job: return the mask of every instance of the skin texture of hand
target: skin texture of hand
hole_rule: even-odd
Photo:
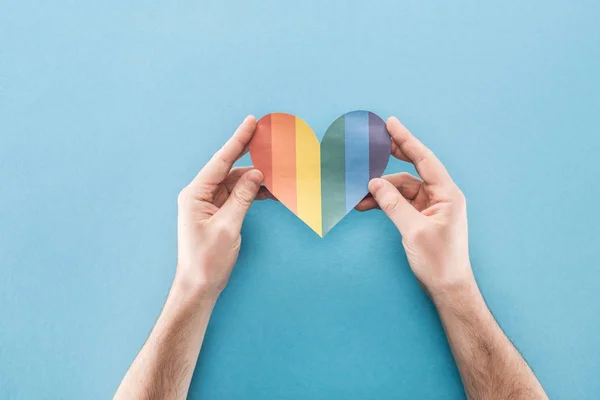
[[[541,385],[523,358],[498,325],[483,299],[472,272],[469,258],[466,204],[465,198],[437,157],[409,132],[395,117],[387,120],[387,128],[392,138],[392,155],[401,160],[413,163],[422,180],[407,173],[392,174],[370,182],[369,187],[372,196],[364,199],[356,207],[359,212],[380,207],[399,229],[411,269],[432,298],[440,317],[469,399],[548,399]]]
[[[181,191],[178,200],[178,261],[174,280],[163,309],[150,335],[124,377],[115,395],[114,399],[186,399],[209,319],[216,301],[227,282],[238,256],[241,243],[240,231],[244,217],[253,200],[271,197],[267,190],[260,187],[263,178],[260,172],[251,168],[232,168],[234,162],[247,152],[247,146],[255,130],[256,119],[249,115],[228,142],[217,152],[189,185]]]

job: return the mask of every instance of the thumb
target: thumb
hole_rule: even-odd
[[[421,216],[419,212],[404,198],[393,184],[384,179],[377,178],[370,181],[368,187],[375,200],[379,206],[398,228],[403,235],[409,229],[410,225],[414,225]]]
[[[228,198],[217,213],[218,218],[223,218],[229,221],[229,223],[234,224],[236,229],[240,229],[244,218],[250,206],[256,197],[263,179],[263,175],[259,170],[253,169],[243,174],[235,185]]]

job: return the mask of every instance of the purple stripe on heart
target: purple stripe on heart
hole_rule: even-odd
[[[385,121],[375,114],[371,112],[369,112],[369,160],[370,160],[369,171],[370,179],[381,177],[387,164],[381,162],[382,157],[385,153],[389,154],[391,147],[391,139],[386,129]]]

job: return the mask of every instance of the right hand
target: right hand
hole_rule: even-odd
[[[402,235],[402,241],[412,271],[432,297],[456,285],[474,283],[469,257],[467,219],[465,198],[437,157],[405,128],[396,117],[392,117],[387,120],[386,125],[392,139],[392,155],[401,160],[411,162],[415,167],[421,179],[406,172],[384,176],[370,181],[369,190],[372,196],[368,196],[356,206],[357,210],[364,211],[380,207],[396,226]]]

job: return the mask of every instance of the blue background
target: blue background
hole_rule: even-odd
[[[304,118],[320,135],[335,118],[350,110],[368,108],[384,117],[394,114],[439,155],[468,199],[472,258],[476,276],[493,313],[535,371],[552,398],[596,399],[600,392],[599,197],[600,111],[600,3],[596,1],[477,1],[263,2],[258,3],[103,1],[2,1],[0,10],[0,399],[110,398],[157,317],[173,276],[176,258],[176,196],[248,113],[290,112]],[[254,204],[243,227],[243,247],[238,265],[215,310],[193,380],[191,399],[464,398],[462,387],[437,315],[408,268],[397,231],[381,213],[352,213],[322,240],[278,203]],[[411,170],[403,163],[391,162],[388,171]]]

